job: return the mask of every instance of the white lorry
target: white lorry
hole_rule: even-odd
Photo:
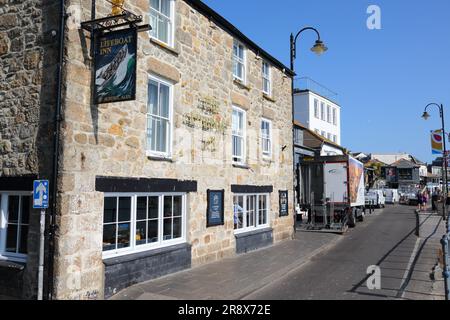
[[[333,156],[309,158],[304,158],[302,165],[302,173],[307,176],[303,179],[306,192],[311,194],[309,206],[310,215],[309,222],[314,228],[321,229],[338,230],[344,233],[348,226],[355,227],[357,219],[361,221],[364,219],[365,204],[364,169],[363,164],[350,156],[347,155],[343,156]]]

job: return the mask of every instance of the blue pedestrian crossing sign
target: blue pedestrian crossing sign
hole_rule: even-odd
[[[48,208],[49,204],[49,181],[47,180],[35,180],[33,184],[33,208],[36,209],[44,209]]]

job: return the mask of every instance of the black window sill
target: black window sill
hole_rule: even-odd
[[[239,239],[264,233],[272,232],[273,230],[272,228],[268,227],[266,228],[253,230],[246,232],[239,233],[235,234],[235,238]]]
[[[148,160],[154,161],[165,162],[173,163],[174,162],[173,159],[169,158],[158,157],[154,156],[147,156]]]
[[[6,268],[11,270],[22,271],[25,269],[27,263],[15,262],[8,260],[0,260],[0,268]]]
[[[106,258],[102,261],[106,266],[110,266],[128,262],[142,259],[157,255],[169,253],[173,251],[181,250],[185,249],[189,251],[191,247],[188,243],[185,243],[162,248],[150,249],[146,251],[135,253],[132,252],[129,254],[117,257]]]
[[[267,100],[271,102],[275,103],[276,101],[273,97],[268,95],[265,93],[263,93],[263,97]]]
[[[242,164],[233,164],[233,167],[236,168],[248,170],[251,169],[250,166]]]

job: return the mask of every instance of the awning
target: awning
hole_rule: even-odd
[[[307,149],[299,147],[295,147],[295,153],[297,154],[301,154],[307,156],[314,157],[315,155],[314,151],[312,151],[309,149]]]

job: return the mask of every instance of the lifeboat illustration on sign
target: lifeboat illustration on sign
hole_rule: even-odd
[[[97,92],[100,97],[105,96],[113,92],[119,96],[129,91],[130,81],[126,81],[128,74],[132,71],[130,66],[134,65],[135,54],[130,54],[128,48],[127,44],[120,48],[110,63],[97,70],[95,83],[97,87]]]

